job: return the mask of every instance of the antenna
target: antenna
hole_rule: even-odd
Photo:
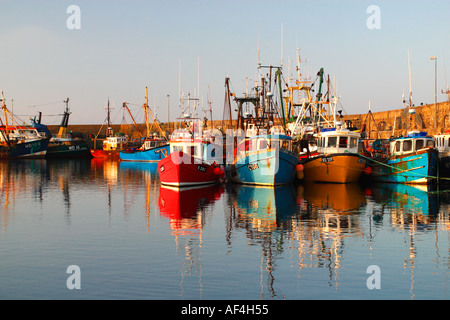
[[[281,23],[281,59],[280,66],[282,69],[283,65],[283,23]]]
[[[412,101],[412,95],[411,78],[411,61],[409,49],[408,50],[408,57],[409,73],[409,90],[410,88],[409,95],[409,107],[411,107]]]
[[[199,55],[198,57],[198,65],[197,69],[198,77],[198,88],[197,97],[200,98],[200,73],[199,69],[200,71],[199,60]]]
[[[259,70],[261,69],[260,54],[260,42],[259,31],[258,29],[258,33],[257,50],[257,69]]]
[[[179,103],[181,106],[181,57],[179,60]]]

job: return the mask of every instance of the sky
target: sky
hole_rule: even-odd
[[[200,98],[199,115],[203,116],[210,100],[213,111],[213,120],[222,120],[225,91],[225,78],[229,76],[232,90],[239,96],[246,92],[246,79],[256,82],[258,49],[261,64],[278,66],[283,60],[283,75],[286,79],[295,67],[299,47],[304,73],[314,80],[321,67],[333,81],[345,114],[366,114],[370,104],[373,112],[402,108],[402,95],[408,96],[410,84],[408,51],[410,56],[411,86],[414,105],[434,103],[435,61],[429,58],[436,55],[438,102],[448,98],[440,92],[447,87],[447,63],[450,67],[450,24],[448,20],[450,1],[432,1],[296,0],[227,0],[127,0],[69,0],[0,0],[0,86],[9,109],[23,121],[42,111],[44,124],[60,124],[65,99],[69,98],[70,124],[97,124],[105,122],[108,99],[112,108],[111,118],[114,123],[133,123],[121,107],[124,100],[138,122],[143,120],[142,105],[145,101],[145,87],[148,87],[149,105],[160,121],[167,122],[168,112],[172,121],[182,113],[179,107],[179,92]],[[79,7],[79,15],[67,10],[72,4]],[[377,6],[379,14],[368,9],[373,5]]]

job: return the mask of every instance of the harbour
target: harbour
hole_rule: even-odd
[[[372,5],[328,2],[323,6],[301,3],[244,2],[236,4],[176,2],[81,2],[77,4],[55,3],[40,7],[36,2],[27,2],[28,10],[14,3],[0,5],[7,16],[0,23],[0,37],[4,43],[0,65],[3,76],[0,85],[0,300],[143,300],[166,310],[166,315],[208,317],[292,314],[297,301],[327,300],[449,300],[448,285],[450,262],[450,92],[446,77],[444,10],[428,4],[393,2]],[[411,25],[411,12],[422,12],[422,21]],[[45,23],[29,13],[39,12]]]
[[[153,164],[75,159],[71,160],[28,160],[2,164],[2,240],[0,249],[4,258],[1,268],[1,299],[52,299],[245,300],[373,299],[448,300],[449,204],[448,190],[430,190],[426,188],[392,184],[365,186],[360,184],[318,185],[289,184],[280,188],[268,188],[234,185],[218,185],[207,188],[186,190],[187,196],[162,188]],[[81,270],[81,290],[69,290],[66,286],[68,265],[78,265]],[[381,270],[381,289],[369,289],[367,267],[377,265]]]

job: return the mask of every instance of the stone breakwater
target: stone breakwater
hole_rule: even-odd
[[[377,106],[373,107],[370,115],[367,110],[358,114],[345,115],[340,119],[343,121],[350,121],[358,128],[364,127],[372,132],[371,138],[376,138],[376,132],[379,138],[387,138],[403,134],[412,129],[425,131],[432,135],[444,132],[450,128],[450,102],[441,102],[436,105],[436,112],[434,104],[430,104],[421,106],[415,106],[415,114],[410,114],[407,108],[402,108],[376,112]],[[81,134],[85,139],[99,134],[99,138],[105,137],[106,126],[99,124],[70,124],[67,129],[75,134]],[[128,124],[124,125],[116,124],[111,126],[115,132],[120,132],[125,133],[136,139],[139,138],[139,131],[144,133],[146,129],[145,124],[138,124],[139,129],[132,125]],[[211,126],[215,128],[227,128],[227,122],[219,120],[208,121],[208,127]],[[170,124],[170,131],[168,128],[167,122],[161,124],[162,130],[171,132],[176,126],[172,121]],[[59,131],[59,126],[56,125],[52,126],[48,126],[50,131],[55,134]],[[435,117],[436,119],[437,127],[435,127]]]

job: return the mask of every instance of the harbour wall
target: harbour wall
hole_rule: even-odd
[[[418,130],[425,131],[432,135],[444,132],[450,128],[450,102],[441,102],[436,104],[431,104],[420,106],[414,106],[415,113],[411,114],[407,108],[384,111],[372,112],[368,110],[364,113],[358,114],[344,115],[339,119],[342,121],[351,121],[356,127],[360,129],[364,127],[366,132],[370,132],[370,138],[387,138],[394,136],[402,135],[411,130]],[[106,135],[106,125],[98,124],[87,125],[69,124],[67,132],[79,133],[86,138],[98,135],[99,139]],[[145,124],[138,124],[138,130],[134,124],[115,124],[111,126],[115,133],[120,132],[130,135],[133,138],[139,138],[139,131],[145,134],[146,130]],[[221,128],[226,128],[228,123],[221,120],[207,121],[208,127]],[[160,124],[162,130],[166,132],[172,132],[177,125],[174,121],[170,123],[170,131],[167,122]],[[51,132],[56,134],[60,127],[53,125],[48,127]],[[156,128],[150,125],[151,131],[155,132]]]

